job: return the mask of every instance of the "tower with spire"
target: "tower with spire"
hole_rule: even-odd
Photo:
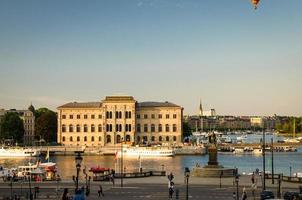
[[[199,112],[200,124],[200,128],[201,128],[200,132],[203,132],[203,113],[202,102],[200,98]]]

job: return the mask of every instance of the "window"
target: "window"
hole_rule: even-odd
[[[137,116],[137,119],[140,119],[140,114],[137,114],[136,118]]]
[[[66,115],[62,115],[62,119],[66,119]]]
[[[147,119],[148,117],[148,115],[146,114],[144,114],[144,119]]]
[[[120,110],[119,115],[120,120],[122,117],[122,112]]]
[[[84,142],[88,141],[87,140],[87,136],[84,136]]]
[[[80,119],[80,115],[78,113],[77,118],[78,119]]]
[[[177,117],[177,115],[175,114],[173,114],[173,118],[176,119]]]
[[[148,137],[147,136],[143,136],[143,141],[146,142],[148,141]]]
[[[176,136],[173,136],[173,141],[176,141],[177,140]]]
[[[137,132],[141,132],[141,128],[140,124],[137,124]]]
[[[156,141],[155,140],[155,136],[152,136],[151,139],[152,142]]]
[[[88,132],[88,127],[85,123],[84,126],[84,132]]]
[[[166,114],[166,119],[169,119],[169,114]]]
[[[106,127],[106,131],[108,132],[112,132],[112,124],[107,124]]]
[[[119,131],[122,132],[122,126],[123,125],[119,124]]]
[[[137,143],[140,143],[140,136],[137,136]]]
[[[70,141],[71,143],[73,141],[73,137],[71,135],[69,139]]]
[[[109,114],[109,118],[112,119],[112,112],[110,110]]]
[[[95,115],[91,115],[91,119],[95,119]]]
[[[144,124],[144,132],[148,132],[148,125],[146,124]]]
[[[176,132],[177,131],[177,127],[176,124],[173,124],[173,132]]]
[[[155,125],[153,124],[151,124],[151,132],[155,132]]]
[[[162,124],[159,124],[158,127],[158,132],[162,132]]]
[[[79,142],[80,141],[80,137],[78,135],[77,137],[77,141]]]
[[[111,143],[111,137],[112,136],[108,135],[106,137],[106,143]]]
[[[116,125],[115,130],[117,133],[119,131],[119,127],[117,123]]]
[[[116,119],[120,118],[119,117],[119,114],[116,110],[115,115]]]
[[[95,125],[92,124],[91,127],[91,132],[95,132]]]
[[[66,127],[63,123],[62,128],[62,132],[66,132]]]
[[[160,120],[162,118],[162,114],[159,114],[158,117]]]
[[[98,126],[98,132],[102,132],[102,125],[100,123]]]
[[[162,136],[159,136],[159,140],[161,143],[162,139]]]
[[[165,129],[166,132],[169,132],[169,126],[170,125],[166,124]]]
[[[94,136],[92,136],[91,139],[92,142],[94,142]]]
[[[72,119],[73,119],[73,115],[69,115],[69,118]]]
[[[131,119],[131,111],[129,111],[128,114],[128,118]]]
[[[99,138],[99,143],[101,140],[101,136],[99,136],[98,140]]]
[[[166,140],[168,143],[169,139],[169,136],[166,136]]]
[[[155,118],[155,114],[152,114],[151,117],[153,120]]]
[[[101,119],[102,119],[102,115],[98,115],[98,118]]]
[[[79,123],[76,127],[76,132],[81,132],[81,131],[80,128],[81,130]]]
[[[84,119],[87,119],[88,117],[88,115],[86,113],[84,116]]]
[[[65,136],[63,136],[62,139],[63,142],[65,142]]]
[[[130,142],[131,137],[129,136],[131,135],[126,135],[126,141],[129,142]]]
[[[69,132],[73,132],[73,125],[69,125]]]
[[[126,124],[125,127],[125,131],[127,132],[131,132],[131,124]]]

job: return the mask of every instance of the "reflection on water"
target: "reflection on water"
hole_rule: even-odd
[[[181,156],[158,158],[143,158],[141,159],[143,170],[162,170],[162,166],[168,172],[172,172],[177,175],[182,175],[185,167],[193,168],[198,162],[202,166],[207,164],[208,159],[208,155],[203,156]],[[262,156],[256,156],[251,154],[247,155],[241,155],[229,153],[225,154],[219,154],[218,157],[219,163],[226,167],[238,167],[240,172],[252,172],[257,168],[261,170],[262,168]],[[302,172],[302,153],[300,148],[298,152],[288,152],[290,153],[283,152],[274,154],[274,158],[275,172],[287,175],[289,174],[289,168],[292,167],[292,172]],[[76,174],[74,156],[53,156],[50,160],[57,163],[58,171],[62,178],[71,180],[72,176]],[[91,167],[95,167],[97,166],[115,169],[115,165],[114,156],[83,156],[82,167],[86,166],[87,170]],[[35,162],[35,159],[30,159],[0,159],[0,165],[10,168],[19,166],[20,165],[27,165],[29,161]],[[126,172],[134,171],[138,171],[139,165],[139,158],[124,158],[124,165]],[[271,155],[268,153],[266,158],[267,170],[271,172]],[[120,168],[119,161],[116,168],[118,173]]]

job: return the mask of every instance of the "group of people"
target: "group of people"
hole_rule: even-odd
[[[86,200],[87,192],[85,197],[85,191],[84,187],[81,188],[76,190],[74,195],[72,196],[69,194],[68,189],[69,188],[65,188],[62,196],[61,200]],[[103,189],[101,185],[99,185],[98,193],[98,197],[100,198],[105,196],[103,192]]]

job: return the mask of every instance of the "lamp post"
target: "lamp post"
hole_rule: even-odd
[[[236,185],[236,200],[239,200],[239,176],[237,172],[235,179]]]
[[[123,187],[123,138],[121,138],[121,163],[120,167],[121,179],[121,187]]]
[[[31,189],[31,176],[29,173],[29,192],[30,192],[29,196],[30,200],[33,200],[33,195]]]
[[[188,189],[189,190],[188,186],[189,182],[190,171],[188,167],[186,167],[185,170],[184,174],[186,179],[186,200],[188,200],[188,191],[189,193]]]
[[[271,152],[272,166],[272,184],[274,184],[274,149],[273,142],[273,138],[271,138]]]
[[[263,162],[263,189],[262,187],[263,191],[266,189],[266,184],[265,179],[266,181],[265,172],[265,132],[263,127],[263,133],[262,144],[263,142],[262,147]]]
[[[77,154],[75,158],[75,159],[77,174],[74,181],[75,181],[76,187],[76,191],[77,191],[79,187],[78,188],[79,184],[79,174],[81,167],[81,163],[83,159],[81,156],[81,152],[80,151],[76,151],[78,152],[74,152]]]

